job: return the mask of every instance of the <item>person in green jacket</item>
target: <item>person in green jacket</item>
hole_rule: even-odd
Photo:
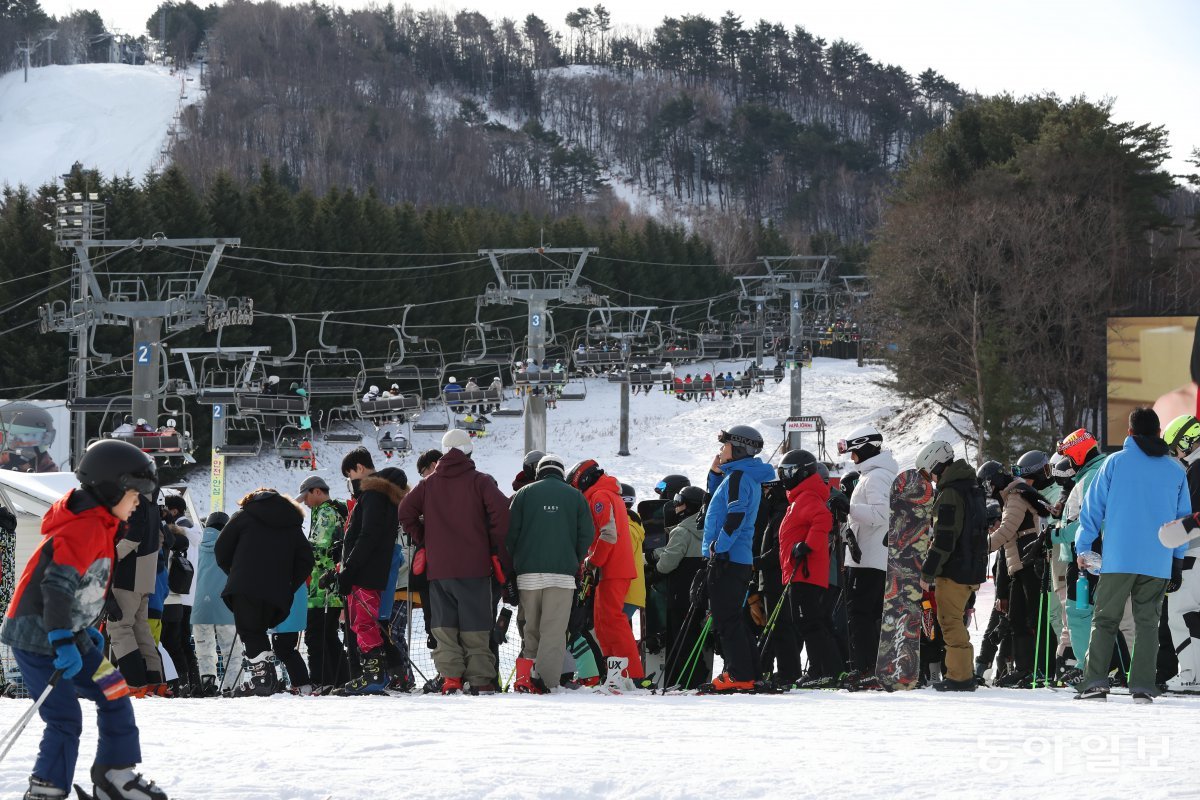
[[[310,509],[309,538],[313,547],[315,561],[308,587],[307,614],[305,637],[308,647],[308,666],[313,687],[328,687],[341,686],[349,680],[349,668],[345,651],[338,637],[339,619],[343,606],[343,600],[333,586],[322,588],[319,584],[320,577],[335,568],[340,556],[345,518],[343,510],[331,499],[327,483],[319,475],[310,475],[302,482],[296,498]]]
[[[561,458],[548,453],[537,462],[536,481],[519,490],[511,501],[509,529],[504,543],[512,557],[520,598],[520,622],[522,626],[522,649],[516,665],[515,692],[545,693],[558,684],[566,646],[566,635],[579,569],[591,546],[594,531],[590,511],[582,493],[565,482],[565,467]]]

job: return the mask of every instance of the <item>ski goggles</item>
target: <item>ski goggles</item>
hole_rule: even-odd
[[[152,472],[141,472],[122,475],[118,482],[122,491],[133,490],[148,498],[152,497],[159,486],[156,474]]]
[[[843,455],[862,446],[873,442],[882,444],[883,438],[881,434],[869,434],[868,435],[847,439],[837,441],[837,451],[839,455]]]
[[[655,485],[654,489],[655,493],[661,497],[663,493],[668,489],[667,484],[665,480],[661,480]]]

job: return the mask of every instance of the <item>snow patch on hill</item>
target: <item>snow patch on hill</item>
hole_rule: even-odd
[[[190,71],[173,71],[156,65],[88,64],[31,68],[27,84],[20,69],[0,77],[0,184],[36,186],[55,181],[77,162],[106,176],[129,174],[138,179],[164,163],[163,150],[177,115],[184,106],[196,103],[202,92]]]

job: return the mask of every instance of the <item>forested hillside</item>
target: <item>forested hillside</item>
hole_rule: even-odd
[[[915,77],[898,68],[877,63],[855,45],[764,21],[751,24],[730,12],[717,21],[698,16],[666,19],[656,30],[619,34],[602,6],[568,14],[566,35],[555,30],[560,20],[491,20],[481,13],[385,8],[368,12],[233,1],[223,6],[209,37],[208,98],[188,122],[189,135],[176,146],[175,161],[203,187],[222,169],[249,181],[264,160],[278,166],[283,181],[322,193],[332,187],[376,191],[388,204],[469,205],[532,213],[610,212],[615,197],[639,196],[668,218],[705,218],[719,232],[718,217],[772,222],[796,242],[815,235],[860,241],[878,218],[880,190],[920,136],[941,125],[964,100],[961,89],[931,70]]]

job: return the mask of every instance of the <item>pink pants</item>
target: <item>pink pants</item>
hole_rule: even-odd
[[[382,634],[377,620],[382,592],[355,586],[352,590],[346,605],[349,624],[356,637],[358,649],[364,654],[381,647],[383,643]]]

